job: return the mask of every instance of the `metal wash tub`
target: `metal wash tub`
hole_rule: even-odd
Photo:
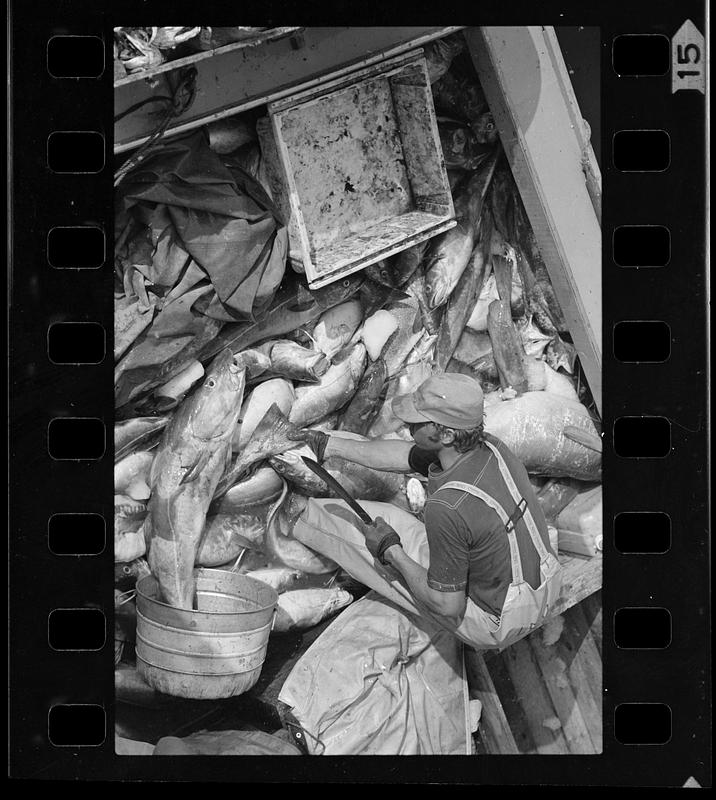
[[[258,580],[223,570],[202,568],[195,571],[197,610],[175,608],[159,600],[159,587],[153,575],[142,578],[136,583],[137,619],[136,644],[137,666],[139,673],[148,684],[164,693],[188,698],[201,699],[223,698],[241,694],[255,685],[261,673],[278,597],[274,589]]]

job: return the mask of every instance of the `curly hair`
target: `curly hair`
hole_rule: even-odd
[[[449,432],[453,434],[453,441],[452,445],[458,453],[465,453],[483,444],[485,440],[484,423],[469,429],[455,429],[435,423],[433,424],[439,435]]]

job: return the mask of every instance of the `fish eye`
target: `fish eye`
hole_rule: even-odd
[[[213,388],[216,384],[215,380],[213,379],[209,379],[206,384],[208,388]]]
[[[348,288],[350,285],[350,281],[349,279],[345,279],[343,282],[343,287]]]

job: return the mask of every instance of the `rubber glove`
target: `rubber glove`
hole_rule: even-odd
[[[310,429],[300,429],[288,433],[288,438],[293,441],[298,441],[306,443],[314,453],[319,464],[323,461],[325,450],[329,440],[329,436],[325,433],[321,431]]]
[[[362,532],[365,537],[367,549],[381,564],[388,565],[388,562],[384,560],[385,551],[392,546],[401,544],[399,534],[381,517],[376,517],[372,525],[361,523]]]

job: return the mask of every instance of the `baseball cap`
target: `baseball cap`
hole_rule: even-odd
[[[408,423],[425,422],[433,422],[455,429],[469,429],[477,426],[483,422],[483,393],[480,383],[475,379],[463,374],[453,373],[443,373],[432,376],[423,382],[413,393],[399,396],[392,401],[392,410],[397,417]]]

